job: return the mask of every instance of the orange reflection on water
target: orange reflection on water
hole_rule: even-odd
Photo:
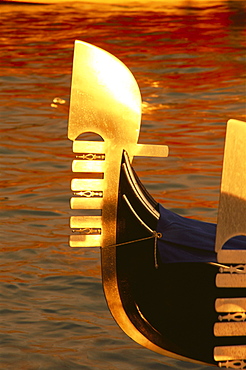
[[[245,65],[243,59],[245,52],[245,27],[242,23],[245,4],[241,1],[216,1],[217,6],[210,6],[211,2],[194,7],[190,1],[181,7],[170,1],[169,6],[149,4],[129,6],[117,6],[85,4],[31,7],[24,5],[0,9],[1,56],[0,61],[1,145],[2,155],[1,160],[1,244],[3,256],[0,276],[4,325],[1,329],[6,340],[5,369],[13,358],[20,368],[60,368],[66,364],[71,367],[108,368],[122,355],[122,348],[132,347],[126,357],[131,367],[150,368],[160,360],[151,353],[150,358],[138,355],[144,363],[134,363],[138,349],[121,335],[113,325],[103,299],[100,281],[100,264],[99,251],[95,249],[72,249],[68,247],[69,217],[73,214],[69,207],[70,191],[72,152],[71,144],[67,139],[67,124],[74,39],[80,39],[102,47],[118,57],[131,69],[139,84],[143,100],[143,119],[140,137],[140,143],[167,144],[170,148],[170,157],[163,159],[134,159],[134,165],[141,179],[155,199],[168,208],[186,216],[208,221],[216,221],[225,129],[225,123],[230,118],[245,119]],[[66,100],[64,105],[50,106],[56,96]],[[100,361],[100,351],[104,354],[106,349],[109,361]],[[177,369],[183,367],[172,363]]]

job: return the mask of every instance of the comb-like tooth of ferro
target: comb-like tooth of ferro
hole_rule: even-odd
[[[70,238],[70,247],[100,247],[102,240],[102,221],[101,216],[72,216],[70,219],[70,227],[81,234],[71,235]]]
[[[215,361],[225,361],[242,360],[246,359],[246,345],[233,345],[231,346],[219,346],[214,348],[214,357]]]
[[[71,235],[70,238],[70,247],[99,247],[101,246],[102,236],[103,235]]]
[[[103,160],[74,160],[72,163],[72,171],[75,172],[102,173],[104,172],[105,168],[105,161]],[[96,154],[92,154],[90,155],[94,155]]]
[[[232,288],[246,288],[246,274],[228,274],[220,273],[216,275],[216,286],[218,287],[225,288],[223,287]]]
[[[219,263],[241,264],[246,264],[246,250],[225,250],[221,249],[223,250],[219,250],[217,255],[217,259]]]
[[[102,188],[103,190],[104,180],[102,179],[73,179],[71,183],[71,187],[72,191],[78,192],[85,191],[95,191],[100,192]]]
[[[101,197],[72,197],[70,201],[71,210],[72,209],[102,209],[103,203],[103,198]]]
[[[105,170],[105,156],[104,151],[105,147],[104,142],[78,141],[74,141],[73,146],[73,151],[78,154],[72,164],[72,171],[82,173],[103,173]],[[102,221],[101,216],[72,216],[70,219],[70,227],[78,233],[70,236],[70,247],[100,247],[102,244]],[[70,203],[72,209],[79,209],[83,210],[92,209],[102,209],[103,203],[103,191],[104,179],[98,179],[84,178],[82,179],[73,179],[71,183],[71,188],[75,193],[76,197],[72,197]],[[95,232],[95,230],[99,231],[101,232]]]
[[[73,142],[73,152],[76,153],[86,153],[88,154],[93,153],[100,154],[105,153],[105,143],[102,141],[96,141],[98,142],[92,141],[81,141],[77,140]]]
[[[91,227],[96,228],[102,228],[102,220],[101,216],[89,216],[86,215],[82,216],[72,216],[70,219],[70,226],[72,229],[91,228]]]
[[[216,337],[235,336],[246,336],[246,322],[218,322],[214,324],[214,334]]]
[[[215,308],[217,312],[222,312],[220,313],[229,312],[227,313],[236,312],[246,312],[246,298],[217,298],[215,302]]]

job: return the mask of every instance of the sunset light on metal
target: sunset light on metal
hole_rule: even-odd
[[[168,156],[168,147],[138,144],[141,120],[141,98],[138,86],[133,76],[126,66],[114,56],[99,48],[84,42],[76,41],[75,45],[73,69],[68,136],[73,142],[73,150],[77,157],[73,162],[72,168],[75,173],[84,173],[83,178],[72,179],[72,191],[77,195],[71,199],[71,209],[92,209],[103,210],[100,216],[77,216],[71,217],[71,228],[75,230],[93,228],[100,229],[100,234],[89,233],[72,235],[70,241],[70,247],[97,246],[106,247],[115,244],[116,222],[119,176],[123,150],[127,151],[131,161],[134,156],[143,156],[164,157]],[[99,135],[103,141],[90,141],[76,140],[80,135],[89,132]],[[90,178],[92,173],[97,174],[97,178]]]

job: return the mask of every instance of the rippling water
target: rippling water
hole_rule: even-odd
[[[74,39],[80,39],[101,47],[116,55],[130,68],[139,83],[143,100],[143,118],[140,141],[144,143],[169,144],[170,158],[157,160],[135,160],[135,168],[153,196],[167,207],[189,217],[216,222],[218,198],[226,121],[230,118],[245,119],[245,34],[243,1],[208,1],[204,3],[193,1],[176,2],[172,0],[149,5],[138,3],[122,5],[109,5],[82,3],[47,5],[0,5],[0,34],[1,54],[0,65],[1,141],[1,273],[1,369],[137,369],[209,369],[210,367],[185,363],[160,356],[137,345],[122,333],[108,312],[101,287],[99,250],[95,249],[70,249],[68,245],[70,211],[69,207],[72,151],[71,144],[67,139],[67,124]],[[56,102],[57,96],[65,101]]]

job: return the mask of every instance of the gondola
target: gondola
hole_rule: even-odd
[[[211,224],[182,217],[166,209],[155,201],[140,181],[131,164],[134,156],[167,157],[168,146],[138,144],[141,119],[141,99],[138,86],[132,74],[122,62],[102,49],[84,42],[76,41],[74,56],[68,134],[69,139],[73,141],[73,151],[76,157],[71,167],[77,176],[72,180],[71,187],[74,194],[71,200],[71,208],[77,210],[80,215],[72,216],[70,223],[73,233],[70,237],[70,247],[101,247],[102,280],[106,300],[113,317],[125,333],[138,343],[154,351],[179,360],[228,368],[246,369],[246,236],[246,153],[245,149],[246,123],[234,120],[228,121],[217,227]],[[86,210],[82,216],[80,210]]]

